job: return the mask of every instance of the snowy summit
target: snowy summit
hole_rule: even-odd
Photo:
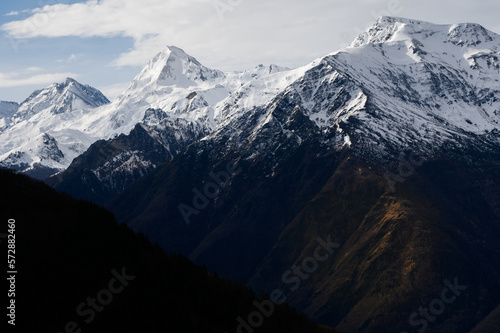
[[[230,132],[240,135],[248,115],[258,109],[271,110],[274,102],[287,97],[294,106],[290,112],[299,110],[322,131],[334,131],[340,136],[335,142],[341,146],[362,147],[368,155],[383,157],[396,147],[405,148],[412,147],[430,153],[448,141],[459,142],[473,134],[486,136],[500,129],[500,36],[476,24],[438,25],[420,21],[393,17],[381,17],[375,24],[357,37],[349,47],[332,53],[296,69],[260,65],[243,72],[224,72],[206,67],[179,48],[170,46],[154,57],[112,104],[97,90],[70,79],[34,93],[19,106],[0,104],[0,159],[2,165],[24,171],[43,166],[54,172],[67,168],[75,157],[82,153],[96,140],[113,138],[121,134],[128,134],[138,124],[143,124],[150,133],[167,129],[173,135],[184,139],[188,135],[207,137]],[[276,121],[271,111],[244,134],[251,138],[261,129]],[[161,144],[166,144],[158,135],[150,134]]]

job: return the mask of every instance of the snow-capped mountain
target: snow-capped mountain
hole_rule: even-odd
[[[224,73],[207,68],[199,63],[196,59],[188,55],[180,49],[175,47],[167,47],[166,49],[154,57],[129,85],[127,89],[110,105],[103,119],[99,119],[95,122],[95,126],[109,126],[117,132],[124,133],[129,132],[138,122],[143,121],[146,109],[161,109],[176,118],[183,118],[194,121],[200,119],[206,111],[202,109],[208,105],[207,99],[212,105],[227,96],[227,92],[223,87],[218,85],[225,77]],[[191,110],[196,110],[195,114],[188,112]]]
[[[63,83],[56,83],[47,88],[36,91],[20,105],[13,103],[6,104],[0,120],[0,139],[2,143],[0,147],[0,166],[27,172],[36,177],[43,178],[48,176],[67,167],[75,157],[82,153],[98,138],[92,137],[84,133],[76,126],[81,120],[84,115],[91,113],[92,109],[109,103],[108,99],[98,90],[87,85],[83,85],[68,77]]]
[[[53,114],[55,115],[63,113],[67,113],[76,110],[94,108],[103,105],[108,104],[109,100],[98,90],[87,85],[83,85],[71,78],[67,78],[63,83],[56,83],[45,89],[36,91],[21,104],[14,117],[13,121],[16,123],[31,117],[36,114],[42,112]]]
[[[428,154],[448,140],[454,141],[471,133],[484,135],[499,129],[500,109],[500,36],[475,24],[436,25],[418,21],[399,18],[382,17],[376,24],[356,39],[349,48],[334,53],[324,58],[325,63],[341,73],[347,73],[356,86],[361,88],[361,96],[366,102],[357,112],[356,118],[364,122],[368,130],[365,137],[361,139],[364,143],[374,145],[382,139],[393,145],[402,147],[422,145]]]
[[[438,25],[400,18],[382,17],[375,25],[362,34],[348,47],[316,60],[305,66],[292,70],[273,65],[267,66],[260,65],[244,72],[223,72],[206,67],[177,47],[170,46],[153,58],[113,103],[87,110],[107,102],[100,94],[71,80],[35,93],[22,104],[14,116],[2,121],[11,125],[1,133],[4,144],[0,152],[4,166],[19,160],[18,165],[31,165],[42,162],[29,154],[46,133],[54,138],[65,158],[51,162],[50,168],[60,170],[67,168],[73,159],[99,139],[109,140],[123,134],[128,135],[139,123],[148,128],[146,132],[168,151],[167,156],[174,156],[186,145],[202,137],[233,132],[245,137],[255,137],[258,130],[273,122],[273,116],[262,115],[255,127],[246,133],[237,130],[256,109],[268,108],[285,96],[322,131],[332,131],[336,133],[330,143],[338,148],[352,144],[363,149],[362,154],[383,160],[391,156],[394,149],[414,148],[428,155],[448,141],[461,141],[471,133],[485,135],[498,129],[499,91],[499,36],[475,24]],[[174,133],[175,140],[163,141],[161,133]],[[117,159],[116,168],[124,170],[127,160]],[[136,160],[141,160],[132,150],[125,155]],[[289,133],[299,142],[303,139],[296,134]],[[139,165],[151,165],[152,161],[142,161]],[[146,115],[148,109],[157,111]],[[234,135],[231,140],[242,141]],[[43,134],[37,128],[46,129]]]
[[[235,133],[230,139],[240,146],[243,139],[256,137],[259,131],[276,122],[272,110],[284,97],[316,125],[316,129],[325,132],[335,132],[334,139],[329,144],[339,147],[351,144],[363,154],[382,162],[393,155],[394,151],[409,149],[431,156],[451,141],[460,146],[467,139],[478,135],[485,139],[500,129],[500,36],[476,24],[438,25],[404,18],[382,17],[348,47],[316,60],[306,66],[292,70],[282,69],[266,71],[261,76],[258,67],[251,74],[218,76],[229,92],[227,97],[202,112],[205,117],[211,120],[212,138],[222,133]],[[266,111],[256,122],[249,125],[247,119],[253,111],[264,107]],[[277,130],[282,133],[287,124],[280,123]],[[303,138],[293,133],[288,133],[300,142]],[[256,151],[249,154],[255,156],[263,152]],[[196,113],[204,108],[198,107]]]
[[[284,97],[315,123],[317,129],[327,132],[333,131],[336,137],[330,144],[350,144],[362,154],[382,162],[394,155],[394,151],[409,149],[430,156],[449,142],[459,143],[474,135],[486,137],[500,128],[500,36],[476,24],[436,25],[424,22],[399,18],[381,17],[375,25],[362,34],[348,47],[321,58],[306,66],[290,72],[302,72],[291,84],[280,91],[268,106],[268,113],[248,136],[255,136],[256,130],[273,121],[271,105]],[[243,122],[235,120],[229,128],[241,127]]]
[[[101,139],[111,139],[123,134],[128,134],[140,123],[150,129],[148,131],[166,151],[167,156],[173,156],[186,145],[212,132],[226,114],[222,113],[234,104],[240,104],[244,108],[259,104],[263,104],[275,95],[277,87],[267,88],[268,82],[260,83],[259,89],[253,89],[252,83],[257,82],[261,78],[287,69],[274,65],[266,66],[260,65],[253,69],[243,72],[225,73],[207,68],[179,48],[170,46],[153,58],[122,94],[112,104],[97,90],[88,86],[84,86],[69,78],[64,82],[35,92],[17,108],[16,112],[1,119],[2,129],[0,138],[4,144],[0,148],[0,160],[2,166],[24,171],[42,167],[46,169],[42,176],[66,169],[75,157],[81,154],[94,142]],[[55,159],[43,157],[39,150],[44,148],[46,134],[54,139],[55,149],[60,150],[63,157]],[[130,159],[141,160],[134,150],[120,155],[129,157],[125,160],[115,158],[115,168],[123,170]],[[150,160],[133,165],[156,166]],[[147,110],[160,110],[160,112],[146,113]],[[108,163],[107,169],[114,169]],[[285,82],[292,82],[289,77]],[[103,175],[99,170],[96,174]]]
[[[276,78],[272,81],[260,80],[270,75],[288,69],[273,65],[268,66],[260,65],[248,71],[226,73],[208,68],[199,63],[196,59],[175,46],[169,46],[164,50],[156,55],[134,79],[120,96],[101,112],[102,116],[91,125],[94,130],[103,133],[110,132],[114,134],[128,133],[137,123],[142,122],[147,109],[161,109],[172,119],[182,119],[189,122],[195,122],[210,132],[216,129],[219,123],[224,121],[227,117],[224,111],[235,105],[245,109],[264,104],[276,95],[277,91],[293,81],[296,76],[288,74],[282,77]],[[276,85],[277,81],[283,81],[282,85]]]
[[[274,65],[265,66],[261,65],[247,71],[226,73],[206,67],[177,47],[169,46],[151,60],[139,75],[130,83],[128,87],[113,103],[94,110],[78,119],[78,130],[91,137],[112,140],[107,143],[99,142],[98,147],[105,145],[108,149],[105,155],[83,154],[74,165],[86,168],[85,182],[95,184],[102,189],[90,191],[94,193],[107,193],[108,200],[126,187],[131,182],[172,158],[188,145],[215,131],[233,115],[267,103],[275,96],[276,92],[292,82],[301,73],[291,74],[288,69]],[[67,174],[74,174],[72,166]],[[70,128],[74,128],[74,124],[66,124]],[[143,145],[149,141],[149,148]],[[127,135],[129,139],[124,139],[122,135]],[[280,73],[287,75],[276,76]]]
[[[244,155],[254,159],[281,145],[281,138],[287,138],[299,145],[304,138],[317,131],[324,133],[322,144],[337,150],[348,146],[366,158],[384,163],[392,161],[399,151],[408,150],[430,157],[450,143],[461,146],[472,139],[486,149],[497,142],[492,137],[499,130],[500,90],[500,36],[476,24],[439,25],[401,18],[382,17],[349,46],[296,69],[260,65],[244,72],[223,72],[207,68],[177,47],[169,47],[154,57],[123,93],[112,103],[81,116],[75,124],[80,131],[93,138],[110,139],[118,135],[131,133],[138,124],[167,151],[165,156],[173,157],[187,145],[201,138],[227,143],[223,151],[246,148]],[[113,169],[125,171],[132,176],[136,167],[149,169],[161,162],[144,159],[136,148],[123,147],[125,159],[116,151],[106,164],[107,176],[103,178],[100,171],[105,165],[96,166],[93,170],[97,183],[104,179],[112,186]],[[293,110],[291,114],[276,115],[277,108],[285,99]],[[290,128],[292,114],[301,123]],[[257,140],[265,131],[266,143]]]
[[[438,142],[442,144],[448,140],[456,141],[468,133],[485,134],[500,129],[500,36],[476,24],[436,25],[420,21],[390,17],[381,17],[375,25],[362,34],[347,48],[335,52],[298,69],[290,70],[265,71],[265,75],[259,75],[258,66],[252,74],[217,76],[228,92],[228,96],[201,114],[209,119],[212,111],[212,129],[214,133],[235,119],[230,128],[240,127],[243,122],[237,119],[256,107],[270,106],[277,97],[286,96],[302,108],[303,113],[322,130],[340,128],[350,119],[360,121],[365,127],[365,134],[345,133],[342,142],[352,142],[350,135],[356,137],[360,145],[376,148],[376,154],[387,154],[389,146],[408,147],[411,142],[432,152]],[[260,125],[268,123],[271,118],[262,118]],[[166,110],[169,105],[157,106]],[[380,147],[381,140],[387,145]],[[202,107],[197,107],[199,113]]]
[[[437,25],[420,21],[390,17],[382,17],[348,47],[321,58],[301,68],[267,76],[251,86],[258,90],[263,85],[274,88],[276,92],[269,100],[262,99],[250,107],[265,106],[265,111],[256,124],[249,125],[244,112],[235,113],[239,106],[226,101],[230,113],[239,115],[234,118],[225,118],[220,126],[226,133],[239,128],[231,139],[240,146],[243,138],[256,138],[260,130],[275,124],[277,132],[285,134],[287,123],[277,122],[273,112],[279,102],[286,99],[299,112],[311,120],[315,125],[312,129],[334,134],[325,136],[324,144],[339,148],[348,145],[365,157],[383,163],[405,150],[410,150],[428,156],[435,154],[448,144],[462,146],[467,140],[489,140],[500,128],[500,36],[476,24]],[[293,131],[286,136],[295,136],[298,143],[304,138]],[[256,150],[249,153],[253,158],[266,152]],[[283,78],[292,78],[284,86],[273,82],[283,82]],[[243,89],[233,95],[242,94]],[[496,138],[490,144],[496,145]]]

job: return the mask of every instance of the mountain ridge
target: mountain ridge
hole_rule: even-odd
[[[93,141],[92,137],[65,124],[68,118],[78,118],[91,110],[110,103],[108,99],[98,90],[88,85],[83,85],[71,78],[67,78],[64,82],[54,84],[46,88],[35,91],[24,101],[20,104],[13,104],[9,114],[5,115],[0,121],[5,126],[0,126],[0,138],[4,144],[0,148],[0,166],[24,172],[36,178],[43,179],[67,167],[75,157],[84,152]]]
[[[108,104],[109,100],[98,90],[88,85],[83,85],[68,76],[63,83],[56,83],[47,88],[38,90],[34,92],[25,100],[21,103],[14,119],[14,123],[22,121],[27,115],[37,113],[49,109],[49,113],[56,114],[70,112],[74,110],[88,108],[94,108],[103,105]]]
[[[443,288],[443,281],[456,279],[469,287],[468,293],[447,308],[447,312],[435,322],[428,322],[429,331],[469,332],[487,317],[500,303],[498,289],[499,273],[494,264],[499,257],[500,217],[498,213],[500,156],[498,122],[498,76],[494,58],[497,50],[472,49],[458,43],[441,43],[438,49],[429,48],[433,43],[406,38],[344,49],[314,61],[266,103],[245,110],[228,109],[229,118],[206,137],[191,144],[169,162],[134,183],[107,204],[120,220],[138,232],[142,232],[168,250],[177,250],[219,272],[247,282],[257,291],[290,290],[291,281],[298,287],[287,294],[287,299],[317,320],[345,332],[396,333],[421,326],[408,324],[414,312],[430,303]],[[332,241],[341,245],[331,262],[319,264],[316,271],[307,265],[314,250],[314,239],[332,234]],[[212,175],[221,173],[226,164],[235,162],[242,171],[233,175],[213,194]],[[192,209],[188,224],[180,207]],[[286,275],[293,280],[283,280],[283,273],[295,270],[296,275]]]
[[[241,73],[225,73],[208,69],[183,51],[175,47],[167,48],[152,59],[124,93],[114,103],[114,110],[107,115],[116,130],[122,131],[139,121],[147,125],[146,109],[162,110],[173,121],[184,121],[199,129],[199,136],[185,142],[189,144],[202,138],[209,139],[224,131],[236,132],[251,117],[248,113],[270,107],[285,96],[301,107],[303,113],[322,131],[336,133],[324,144],[332,144],[340,150],[345,144],[362,154],[383,163],[397,163],[393,157],[402,149],[429,156],[439,154],[440,148],[450,143],[456,146],[466,145],[481,136],[480,144],[489,147],[496,144],[495,134],[499,129],[500,92],[498,79],[500,36],[486,31],[487,36],[494,36],[496,41],[488,41],[488,45],[492,45],[491,52],[438,41],[452,32],[464,30],[468,35],[482,36],[483,28],[478,25],[436,25],[420,21],[396,18],[382,17],[348,47],[320,58],[302,67],[290,70],[276,66],[258,66],[252,70]],[[166,67],[170,73],[169,61],[175,65],[179,86],[170,80],[165,86],[158,81]],[[273,124],[274,117],[262,115],[255,130]],[[173,125],[164,130],[186,137],[184,130]],[[211,73],[213,80],[202,80],[201,72]],[[66,185],[58,185],[60,180],[49,181],[62,190]],[[192,71],[194,82],[183,75]],[[299,143],[302,139],[299,135],[289,132]],[[124,188],[119,187],[112,193],[117,194]],[[464,34],[452,33],[455,39]],[[144,160],[142,164],[151,164],[152,160]],[[248,132],[247,137],[255,137],[254,133]],[[481,33],[474,35],[473,27]]]

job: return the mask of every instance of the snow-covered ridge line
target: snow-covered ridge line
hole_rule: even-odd
[[[451,43],[458,46],[469,47],[475,47],[481,44],[489,48],[493,47],[498,50],[498,41],[499,35],[486,29],[480,25],[475,23],[443,24],[434,24],[422,21],[396,17],[391,17],[383,16],[371,27],[361,34],[348,47],[353,48],[368,44],[378,44],[410,39],[425,40],[432,40],[438,44],[444,44]]]
[[[279,96],[290,95],[293,100],[319,128],[342,128],[342,124],[356,118],[363,123],[367,132],[366,144],[378,142],[377,137],[398,145],[408,144],[409,137],[429,137],[429,133],[439,134],[450,139],[450,133],[470,132],[480,135],[499,128],[500,98],[500,36],[476,24],[437,25],[420,21],[393,17],[382,17],[371,27],[355,39],[351,45],[296,69],[260,65],[243,72],[224,72],[206,67],[179,48],[170,46],[154,57],[134,79],[120,96],[111,103],[96,89],[82,85],[71,79],[36,92],[18,107],[15,113],[0,104],[0,165],[22,168],[38,165],[60,170],[67,168],[72,160],[98,139],[110,139],[122,134],[127,134],[139,123],[145,124],[152,131],[163,122],[145,113],[149,109],[162,112],[175,136],[183,137],[188,129],[196,128],[201,133],[215,135],[243,121],[248,112],[271,105]],[[44,142],[52,144],[52,150],[62,152],[47,156]],[[345,133],[350,145],[356,147],[356,134]],[[263,117],[261,121],[272,121],[272,117]],[[267,123],[261,123],[255,128],[262,128]]]
[[[11,167],[22,170],[40,166],[60,170],[67,168],[73,159],[82,153],[95,141],[101,139],[109,139],[121,134],[127,134],[139,123],[144,122],[146,109],[162,109],[173,123],[176,119],[190,122],[205,130],[214,130],[223,117],[228,117],[227,110],[238,103],[242,109],[265,103],[277,93],[278,88],[266,89],[272,83],[266,82],[258,82],[261,78],[289,70],[275,65],[266,66],[260,65],[248,71],[226,73],[203,66],[196,59],[177,47],[169,46],[152,59],[116,100],[111,103],[97,90],[89,86],[85,86],[68,77],[65,82],[54,84],[47,88],[36,91],[21,104],[8,108],[2,104],[0,118],[0,166]],[[43,156],[41,150],[46,148],[43,143],[45,135],[50,135],[61,152],[61,157],[54,160]],[[283,88],[292,78],[288,75],[281,84]],[[261,89],[254,89],[257,83]]]

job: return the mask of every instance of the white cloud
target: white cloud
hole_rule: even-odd
[[[68,59],[68,62],[73,62],[77,60],[79,57],[80,59],[80,55],[75,54],[71,54]]]
[[[38,72],[44,71],[44,69],[39,67],[31,66],[33,67],[29,67],[25,69],[25,72],[29,73]]]
[[[467,21],[477,22],[491,28],[498,27],[498,14],[500,7],[498,0],[483,0],[480,7],[468,0],[444,0],[437,2],[433,0],[309,0],[182,0],[90,0],[86,2],[71,4],[57,4],[35,9],[27,19],[6,23],[0,28],[14,38],[55,37],[77,36],[82,37],[127,37],[133,39],[134,45],[132,49],[116,58],[110,65],[116,66],[143,65],[166,45],[176,45],[198,58],[205,65],[225,70],[244,69],[258,64],[272,62],[291,67],[298,66],[345,46],[380,15],[404,16],[439,23],[453,23]]]
[[[349,0],[341,0],[335,6],[331,6],[331,0],[316,0],[306,3],[301,1],[279,0],[271,3],[267,1],[233,0],[101,0],[69,5],[59,4],[37,9],[29,18],[4,24],[1,28],[14,38],[55,37],[75,36],[84,37],[128,37],[134,40],[134,49],[121,55],[111,63],[115,66],[143,65],[155,54],[162,50],[166,45],[176,45],[197,56],[202,55],[212,63],[206,64],[227,69],[231,65],[242,67],[254,66],[260,62],[274,61],[304,58],[304,53],[314,52],[314,57],[322,55],[314,50],[306,51],[311,41],[321,38],[317,32],[327,31],[337,10],[344,8],[349,4]],[[304,44],[300,53],[295,44],[297,38]],[[332,47],[323,46],[321,52],[328,53],[336,49]],[[227,4],[222,10],[216,5],[221,3]],[[301,15],[302,19],[297,19],[297,13]],[[303,37],[309,33],[308,39]]]
[[[60,82],[64,81],[68,77],[77,77],[77,74],[73,73],[65,73],[43,74],[39,74],[31,76],[25,77],[19,77],[22,76],[18,73],[0,73],[0,88],[7,88],[27,86],[36,85],[46,85],[51,84],[56,82]]]
[[[76,54],[72,53],[68,58],[64,59],[60,59],[56,60],[56,62],[61,63],[73,63],[85,57],[85,55],[80,53]]]
[[[202,5],[208,1],[200,0],[185,0],[181,3],[177,1],[149,0],[138,1],[130,0],[103,0],[99,1],[89,1],[85,3],[78,3],[70,5],[58,4],[35,9],[33,15],[25,20],[11,22],[4,25],[2,29],[18,38],[29,38],[42,36],[47,37],[55,37],[72,36],[89,37],[96,36],[107,37],[120,35],[139,39],[148,34],[154,34],[173,23],[168,21],[174,19],[181,9],[185,15],[194,6]]]
[[[4,15],[7,16],[15,16],[19,15],[19,12],[17,11],[12,11]]]

